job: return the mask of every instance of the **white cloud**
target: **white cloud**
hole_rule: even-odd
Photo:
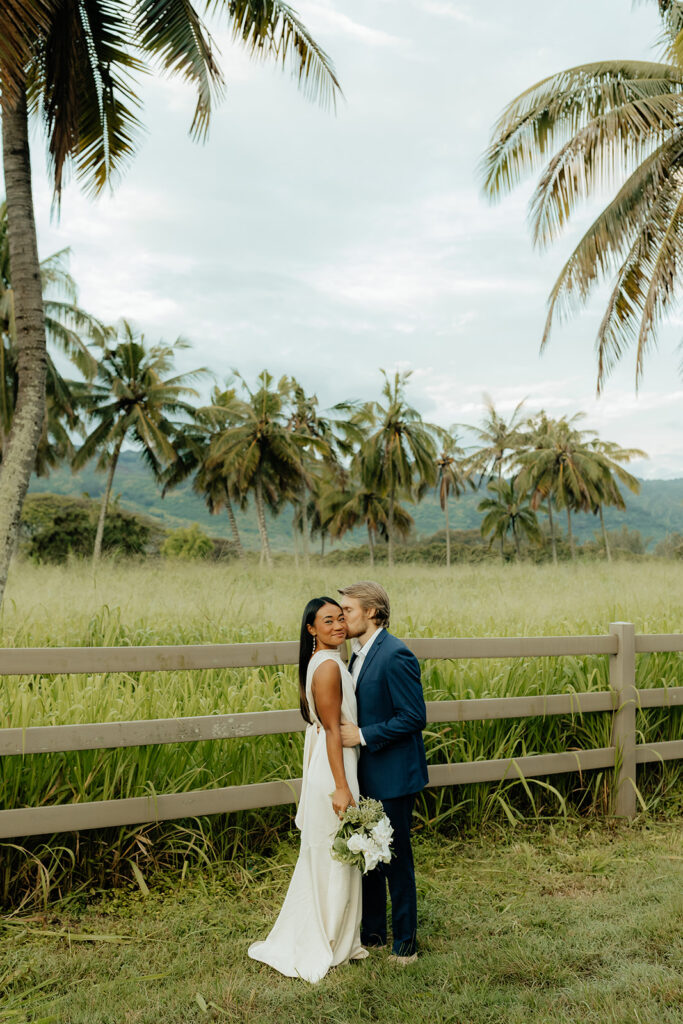
[[[413,316],[420,303],[432,303],[436,300],[489,295],[542,295],[542,287],[531,278],[513,275],[474,274],[466,270],[466,259],[455,261],[449,253],[430,252],[420,244],[395,246],[389,240],[385,245],[351,248],[335,262],[301,272],[298,278],[308,285],[326,294],[369,309],[401,309]],[[462,326],[461,314],[455,314],[459,330]],[[470,322],[475,316],[471,310],[468,314]]]
[[[406,41],[383,30],[375,29],[353,19],[341,11],[335,9],[329,4],[317,2],[305,2],[298,5],[298,11],[303,21],[314,32],[324,32],[333,35],[346,36],[369,47],[382,48],[402,48],[406,45]]]
[[[476,17],[468,6],[440,0],[419,0],[416,4],[422,12],[439,17],[448,19],[467,26],[488,29],[494,26],[495,22],[484,21]]]

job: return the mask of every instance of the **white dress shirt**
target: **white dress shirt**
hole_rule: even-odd
[[[353,638],[351,642],[352,651],[355,656],[355,658],[351,674],[356,685],[365,660],[370,649],[382,627],[378,627],[365,644],[361,645],[357,638]],[[362,732],[359,727],[360,745],[365,746],[366,744]]]

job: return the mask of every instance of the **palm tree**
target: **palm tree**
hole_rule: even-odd
[[[179,414],[192,415],[192,407],[183,398],[198,394],[189,382],[207,373],[202,369],[168,377],[177,351],[189,346],[180,338],[171,346],[162,343],[147,348],[144,337],[135,333],[131,325],[124,320],[119,326],[120,339],[115,347],[104,349],[86,404],[86,416],[95,424],[75,456],[72,465],[74,470],[80,469],[94,456],[98,456],[97,469],[107,470],[107,478],[97,526],[93,555],[94,563],[100,559],[105,520],[117,464],[124,442],[131,441],[141,447],[143,456],[159,480],[163,465],[175,459],[173,441],[178,425],[170,418]]]
[[[87,379],[93,376],[97,363],[87,346],[87,341],[102,345],[108,336],[107,330],[102,323],[79,307],[76,284],[67,269],[68,250],[62,250],[45,259],[40,266],[46,332],[48,345],[46,356],[46,403],[41,432],[36,452],[34,470],[39,476],[45,475],[60,462],[73,456],[72,431],[79,426],[78,406],[87,390],[85,383],[65,379],[56,368],[52,355],[55,350],[65,354]],[[9,255],[6,206],[3,201],[0,205],[0,463],[11,431],[19,388],[17,365],[18,361],[14,296]]]
[[[558,508],[566,508],[568,537],[572,559],[576,558],[571,516],[572,511],[588,511],[593,507],[601,477],[604,471],[596,452],[594,432],[577,429],[576,422],[586,414],[578,413],[568,419],[564,417],[555,421],[548,420],[545,413],[541,413],[533,447],[518,453],[516,461],[522,468],[518,478],[520,487],[533,490],[532,507],[537,508],[542,499],[551,499],[548,504],[549,516],[552,516],[552,498]]]
[[[13,424],[0,471],[0,604],[44,418],[46,371],[46,341],[31,181],[27,97],[46,134],[54,196],[58,204],[66,166],[72,161],[77,177],[93,195],[114,181],[135,152],[142,131],[135,77],[152,66],[185,79],[196,91],[197,103],[190,131],[196,139],[206,138],[214,98],[222,92],[223,78],[207,28],[192,4],[168,0],[73,0],[5,0],[0,11],[0,83],[4,177],[7,199],[10,253],[16,302],[17,370],[19,387]],[[284,0],[219,0],[204,7],[228,18],[234,37],[254,59],[290,64],[301,89],[324,104],[334,103],[340,87],[330,60]]]
[[[392,567],[397,499],[402,493],[411,500],[423,489],[434,484],[436,479],[436,440],[445,436],[445,431],[435,425],[423,422],[418,412],[406,403],[404,391],[412,372],[395,373],[392,381],[383,369],[384,383],[382,394],[386,403],[372,402],[366,408],[366,419],[374,425],[362,449],[363,483],[371,491],[386,492],[388,499],[387,536],[388,540],[388,564]]]
[[[557,566],[558,560],[553,510],[557,465],[555,457],[555,442],[556,422],[547,416],[543,409],[539,414],[527,421],[528,430],[525,436],[524,446],[516,452],[516,464],[520,466],[519,481],[521,487],[531,491],[531,508],[536,512],[544,499],[546,503],[553,562]]]
[[[626,449],[613,442],[596,439],[592,445],[595,452],[600,470],[600,475],[595,488],[593,511],[599,515],[606,559],[611,562],[611,555],[603,511],[604,505],[614,506],[622,510],[627,507],[617,483],[621,483],[634,493],[640,493],[640,483],[638,479],[624,469],[622,463],[630,461],[634,458],[647,458],[646,453],[639,449]]]
[[[217,468],[235,482],[236,489],[243,496],[253,491],[261,542],[261,558],[271,568],[272,559],[265,518],[266,506],[277,513],[286,498],[299,489],[300,483],[306,472],[303,459],[303,450],[310,441],[308,436],[293,429],[289,424],[290,380],[283,376],[276,385],[273,377],[265,370],[257,377],[257,388],[253,391],[239,374],[235,374],[247,395],[246,399],[234,398],[229,407],[229,422],[225,430],[213,439],[207,465],[210,470]]]
[[[470,458],[471,469],[480,473],[478,487],[486,479],[490,481],[495,478],[501,484],[504,465],[510,461],[510,453],[516,452],[525,439],[520,431],[522,410],[525,400],[520,401],[515,407],[508,422],[498,412],[490,396],[484,392],[483,398],[486,409],[486,415],[480,427],[468,427],[474,431],[480,445]],[[501,537],[501,558],[504,553],[504,538]]]
[[[367,531],[370,565],[375,566],[375,545],[378,537],[388,538],[389,508],[388,496],[368,488],[360,482],[352,479],[345,490],[337,492],[332,499],[329,531],[334,537],[341,538],[350,530],[363,524]],[[414,525],[414,520],[403,506],[396,502],[393,507],[394,534],[405,539]]]
[[[482,537],[492,534],[492,539],[498,537],[503,545],[508,533],[511,532],[514,540],[517,558],[521,558],[520,538],[523,534],[529,541],[538,542],[541,538],[536,516],[528,502],[527,495],[516,486],[516,480],[492,480],[486,487],[495,496],[481,500],[478,506],[478,510],[486,513],[480,526]],[[503,555],[505,547],[500,547]]]
[[[442,450],[437,459],[437,485],[439,492],[440,506],[445,515],[446,529],[446,565],[450,569],[450,532],[448,500],[451,492],[457,497],[464,493],[468,484],[474,489],[471,466],[465,460],[465,451],[457,443],[454,437],[446,437]]]
[[[480,473],[480,485],[484,478],[502,480],[503,468],[509,459],[508,452],[514,452],[520,444],[521,413],[525,400],[520,401],[516,406],[508,422],[498,412],[490,396],[484,392],[483,398],[487,413],[480,427],[467,427],[476,433],[479,446],[470,458],[471,467]]]
[[[292,378],[290,382],[291,394],[290,399],[291,405],[288,428],[296,434],[308,439],[302,450],[302,469],[299,487],[293,494],[295,536],[298,529],[301,533],[304,563],[309,564],[309,534],[311,526],[309,513],[314,513],[315,503],[310,497],[311,488],[323,469],[339,469],[342,457],[352,454],[352,439],[355,435],[353,422],[338,414],[347,412],[348,407],[345,403],[332,410],[335,416],[321,416],[317,395],[308,395],[298,381]],[[322,527],[318,517],[317,531]]]
[[[225,509],[228,519],[236,552],[242,560],[245,555],[233,507],[233,501],[244,508],[244,496],[239,494],[234,479],[229,478],[220,464],[208,465],[213,442],[220,436],[231,423],[230,413],[236,397],[234,389],[222,390],[216,386],[212,393],[210,406],[192,409],[192,422],[182,424],[174,440],[175,457],[162,474],[163,487],[162,496],[194,474],[192,485],[194,492],[204,497],[210,513],[214,515]]]
[[[553,324],[584,304],[601,281],[612,281],[611,292],[597,335],[597,388],[599,393],[611,369],[630,345],[636,346],[636,388],[642,377],[645,358],[654,345],[660,320],[673,306],[679,295],[679,265],[682,257],[683,173],[683,7],[672,0],[660,0],[666,43],[663,62],[612,60],[578,66],[548,77],[522,93],[506,107],[493,130],[491,142],[483,160],[484,191],[494,200],[510,190],[527,174],[544,167],[529,208],[533,243],[542,250],[555,240],[567,224],[577,205],[595,192],[615,188],[616,195],[587,230],[562,269],[549,296],[549,308],[540,348],[547,344]]]

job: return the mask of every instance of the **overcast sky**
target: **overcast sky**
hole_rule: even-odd
[[[414,369],[409,396],[426,418],[445,425],[480,418],[482,392],[487,391],[504,413],[526,396],[530,413],[542,407],[556,416],[582,410],[604,438],[648,450],[651,460],[633,465],[643,477],[683,477],[683,381],[679,372],[682,317],[665,329],[636,396],[633,353],[628,353],[598,402],[595,397],[596,366],[593,345],[604,295],[557,333],[542,358],[538,351],[547,294],[574,241],[598,207],[582,211],[574,229],[542,255],[532,249],[526,224],[527,185],[492,207],[480,197],[477,165],[496,117],[510,98],[546,75],[586,61],[624,57],[651,59],[658,29],[655,3],[632,7],[630,0],[578,0],[560,5],[534,0],[466,4],[451,0],[320,0],[292,4],[334,61],[345,93],[335,116],[307,102],[286,73],[249,62],[220,26],[215,34],[229,88],[204,146],[188,139],[194,97],[180,81],[148,78],[142,86],[148,132],[137,157],[113,195],[91,202],[71,184],[64,194],[60,221],[50,220],[50,195],[39,136],[33,145],[40,256],[69,245],[82,305],[106,320],[131,317],[152,341],[185,335],[193,344],[180,366],[208,365],[222,379],[236,366],[250,381],[265,366],[275,375],[293,374],[327,406],[344,398],[372,398],[380,391],[379,367]]]

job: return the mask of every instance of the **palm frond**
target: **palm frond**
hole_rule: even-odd
[[[139,60],[133,56],[132,23],[117,0],[71,0],[61,5],[59,17],[54,17],[38,51],[30,84],[32,108],[41,110],[46,129],[51,174],[57,203],[60,198],[65,168],[69,160],[73,159],[77,175],[91,193],[97,193],[114,178],[132,156],[141,128],[137,113],[139,103],[132,82],[131,74],[143,70]]]
[[[547,345],[553,324],[557,320],[562,321],[586,301],[594,285],[608,274],[613,272],[624,259],[633,243],[635,234],[641,231],[655,203],[661,200],[664,192],[678,193],[681,187],[678,173],[683,164],[683,134],[677,133],[665,142],[636,169],[605,209],[589,227],[560,273],[549,296],[547,316],[540,349]]]
[[[15,103],[25,87],[27,66],[34,52],[35,40],[48,28],[56,7],[56,0],[3,0],[0,10],[0,89],[5,103]]]
[[[561,233],[578,203],[587,199],[593,191],[612,187],[674,132],[677,136],[683,104],[683,94],[660,96],[650,100],[627,104],[591,120],[589,124],[575,134],[549,162],[532,197],[529,216],[534,244],[541,248],[549,244]]]
[[[231,0],[226,4],[221,0],[208,0],[206,7],[220,13],[226,9],[231,23],[233,38],[245,47],[250,56],[262,60],[273,59],[284,67],[291,63],[294,76],[307,98],[318,101],[324,108],[336,106],[337,97],[343,94],[331,59],[313,38],[290,6],[280,0]]]
[[[676,280],[671,278],[672,260],[674,271],[678,258],[676,241],[680,246],[681,196],[670,196],[667,192],[660,197],[622,264],[597,333],[596,348],[598,355],[598,377],[597,388],[600,392],[609,373],[629,345],[636,344],[636,386],[642,377],[643,357],[655,339],[652,331],[658,320],[674,300]],[[648,323],[643,320],[647,303]]]
[[[208,130],[214,95],[218,99],[223,92],[224,84],[222,73],[215,59],[215,47],[209,33],[192,4],[187,0],[137,0],[136,9],[137,44],[153,58],[157,60],[166,72],[177,74],[196,88],[197,103],[190,129],[191,136],[200,139],[205,138]]]
[[[493,130],[491,143],[482,160],[481,167],[484,191],[492,199],[511,189],[529,173],[539,168],[553,151],[587,126],[593,119],[603,117],[617,108],[632,105],[636,111],[642,105],[644,119],[657,123],[664,122],[675,128],[671,111],[661,105],[650,112],[647,102],[677,96],[683,89],[683,73],[669,64],[626,60],[601,62],[578,66],[548,77],[525,91],[505,108]]]

